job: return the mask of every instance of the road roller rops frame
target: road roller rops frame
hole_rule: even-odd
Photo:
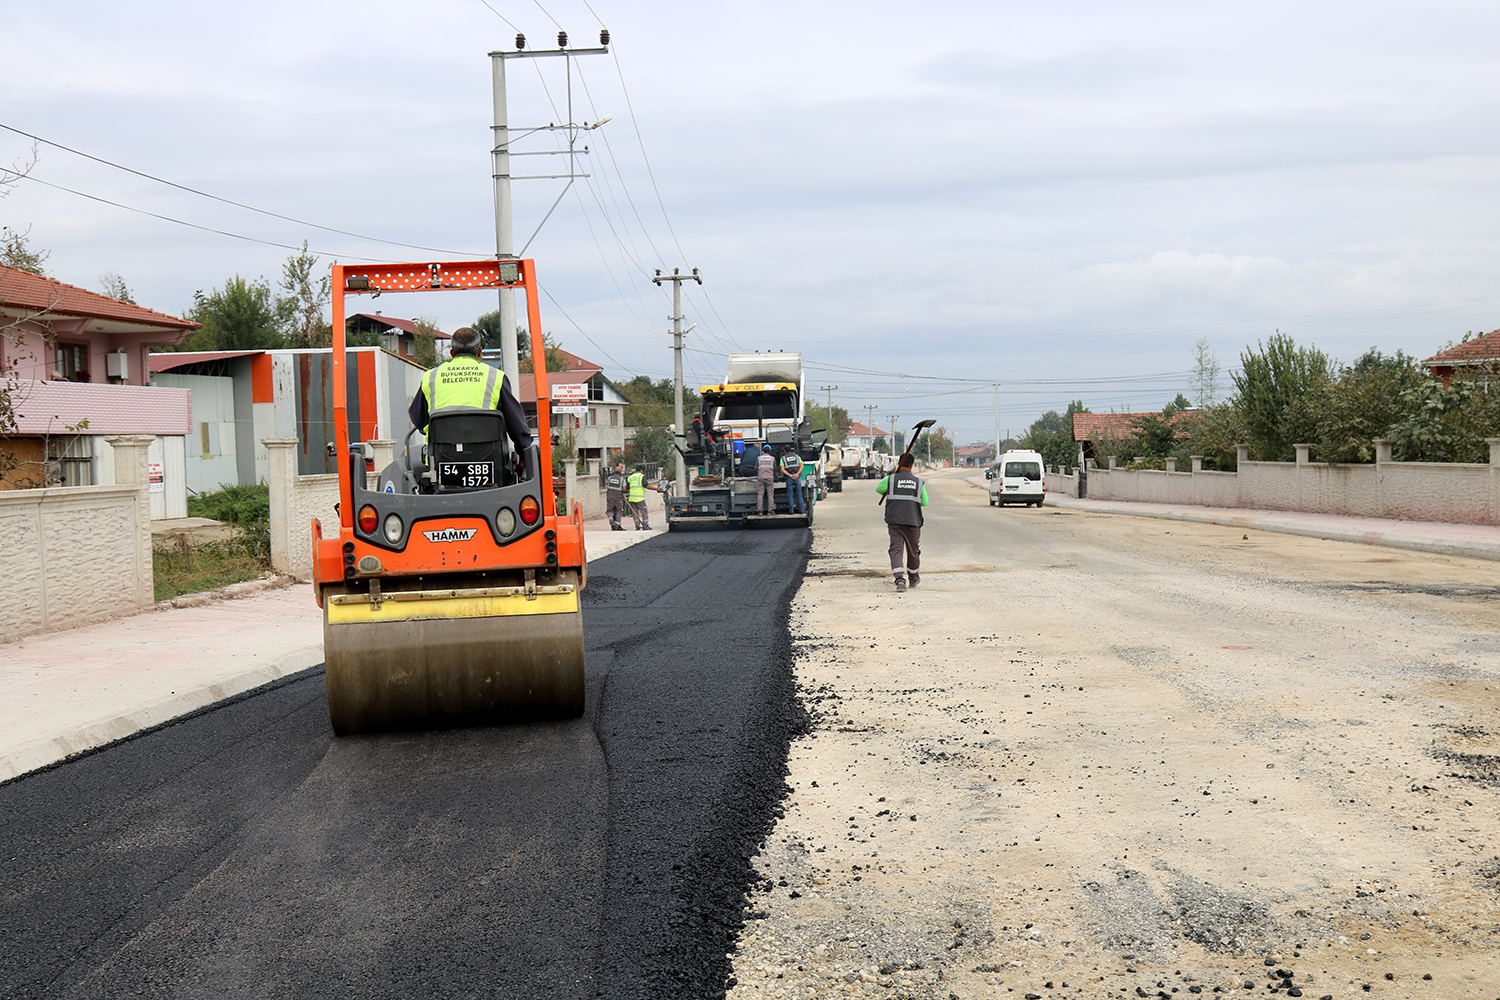
[[[525,456],[512,455],[498,412],[454,407],[433,413],[429,443],[409,443],[408,456],[379,471],[375,490],[367,487],[364,450],[349,440],[344,324],[346,295],[510,288],[524,291],[530,330],[541,331],[534,266],[530,259],[332,266],[332,385],[335,441],[339,462],[338,536],[326,536],[318,518],[311,521],[316,596],[324,614],[324,650],[331,725],[338,735],[483,723],[578,717],[584,705],[584,656],[579,593],[587,579],[580,504],[558,517],[552,475],[548,381],[542,351],[535,352],[538,431]],[[517,373],[507,373],[516,391]]]

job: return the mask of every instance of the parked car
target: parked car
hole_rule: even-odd
[[[1002,454],[989,472],[989,498],[991,506],[1003,506],[1009,504],[1042,505],[1045,493],[1043,460],[1039,453],[1033,451],[1011,450]]]

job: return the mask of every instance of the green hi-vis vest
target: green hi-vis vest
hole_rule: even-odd
[[[445,407],[463,406],[487,409],[495,409],[500,397],[503,375],[500,369],[466,355],[459,355],[428,372],[423,379],[422,388],[427,398],[429,413]]]
[[[644,473],[638,471],[631,474],[627,480],[628,487],[627,498],[630,502],[639,502],[645,500]]]

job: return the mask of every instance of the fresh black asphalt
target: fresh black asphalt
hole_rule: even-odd
[[[586,716],[572,722],[337,739],[329,731],[321,670],[310,672],[0,787],[0,997],[437,997],[662,998],[722,996],[756,848],[769,831],[783,793],[788,742],[806,723],[792,680],[788,609],[807,562],[809,531],[666,534],[592,563],[583,602],[589,691]]]

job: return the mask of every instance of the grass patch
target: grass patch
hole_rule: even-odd
[[[208,542],[189,546],[184,538],[176,545],[153,548],[154,597],[158,601],[185,594],[211,590],[230,584],[260,578],[269,568],[261,559],[246,550],[237,539],[225,542]]]
[[[214,493],[193,495],[188,498],[188,516],[208,518],[234,525],[234,537],[228,540],[191,542],[185,537],[169,540],[159,540],[153,548],[154,591],[157,600],[218,588],[229,584],[258,578],[270,569],[269,508],[269,489],[264,483],[256,486],[233,486]]]

